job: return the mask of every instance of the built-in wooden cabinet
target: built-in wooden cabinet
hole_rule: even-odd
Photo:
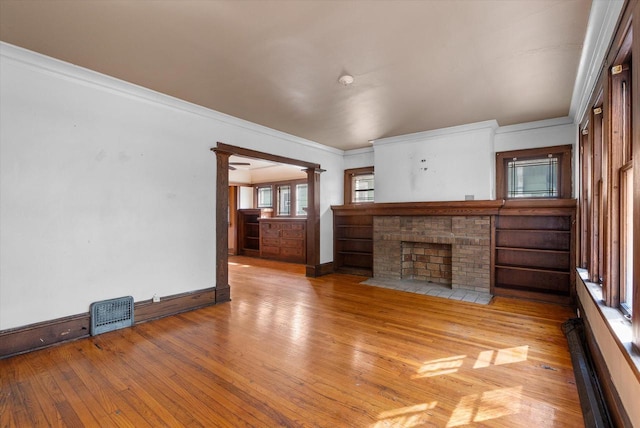
[[[334,269],[336,272],[369,276],[373,276],[373,216],[368,214],[362,214],[356,210],[348,209],[344,211],[334,206],[333,210],[334,216]]]
[[[557,207],[540,207],[534,200],[527,209],[520,201],[513,210],[508,207],[514,203],[507,202],[499,215],[495,216],[494,284],[492,293],[496,295],[523,297],[560,303],[572,303],[574,296],[574,262],[573,258],[574,208],[562,207],[562,200],[558,200]],[[565,204],[575,205],[575,201],[566,200]]]
[[[306,219],[259,218],[260,228],[260,257],[298,263],[306,263]]]
[[[298,263],[306,263],[306,219],[280,218],[264,217],[265,213],[259,209],[239,209],[238,214],[238,255],[266,258]]]
[[[258,209],[242,209],[238,211],[238,254],[242,256],[249,256],[256,257],[260,256],[260,223],[257,222],[262,212]]]

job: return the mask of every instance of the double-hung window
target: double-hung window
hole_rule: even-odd
[[[373,167],[365,167],[363,168],[349,169],[345,170],[344,185],[344,200],[345,204],[349,204],[370,203],[374,202],[374,172]]]

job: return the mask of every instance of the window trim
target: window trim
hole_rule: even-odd
[[[369,204],[375,201],[367,202],[354,202],[352,199],[352,195],[353,191],[352,182],[353,177],[363,175],[375,174],[373,165],[366,167],[347,169],[344,170],[344,205],[356,205]],[[374,196],[375,194],[375,188],[374,190]]]
[[[508,197],[507,163],[515,158],[526,160],[540,158],[546,158],[549,154],[558,158],[558,172],[557,183],[558,197],[530,198],[517,198],[518,200],[535,199],[571,199],[571,177],[572,145],[563,145],[561,146],[556,146],[500,152],[496,152],[496,195],[497,199],[516,199]]]

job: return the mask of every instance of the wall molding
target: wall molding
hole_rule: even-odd
[[[479,131],[489,130],[494,133],[499,127],[497,120],[487,120],[487,121],[472,123],[426,131],[402,135],[374,140],[373,144],[374,148],[382,145],[415,142],[445,137],[458,134],[478,132]]]
[[[605,57],[610,45],[624,6],[625,0],[612,0],[608,1],[592,1],[587,31],[573,91],[573,95],[570,106],[569,115],[577,124],[581,123],[595,86],[599,78],[601,70],[604,65]]]
[[[90,337],[90,317],[89,312],[36,323],[21,327],[0,331],[0,359],[6,358],[49,347],[64,342]],[[182,293],[161,298],[159,302],[154,302],[150,300],[135,302],[134,307],[135,325],[145,322],[221,303],[230,299],[223,300],[224,296],[217,296],[215,287]]]

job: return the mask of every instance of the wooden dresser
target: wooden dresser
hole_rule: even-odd
[[[260,218],[260,257],[298,263],[306,263],[306,219],[263,218]]]

